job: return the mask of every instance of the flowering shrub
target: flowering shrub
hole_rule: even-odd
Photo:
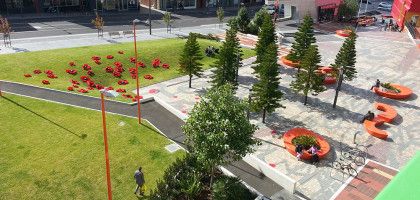
[[[100,65],[102,63],[98,60],[93,61],[98,65]]]
[[[161,63],[160,59],[157,58],[152,61],[152,66],[155,68],[159,67]]]
[[[51,83],[47,80],[42,80],[42,83],[46,85],[50,84]]]
[[[142,62],[140,61],[139,60],[138,65],[139,67],[144,68],[147,66]]]
[[[53,74],[55,73],[51,70],[45,70],[44,73],[47,74]]]
[[[108,54],[107,59],[113,59],[115,57],[111,55],[109,55]]]
[[[47,74],[48,79],[49,78],[50,78],[54,79],[59,77],[54,74]]]
[[[28,78],[33,76],[30,74],[24,74],[24,77]]]
[[[106,72],[109,73],[113,73],[114,71],[114,70],[111,66],[107,66],[105,69]]]
[[[33,73],[36,74],[41,74],[43,72],[41,70],[37,69],[38,70],[34,70]]]
[[[80,79],[84,82],[90,81],[90,78],[87,76],[81,76]]]
[[[66,73],[73,75],[76,75],[77,74],[77,70],[72,69],[68,69],[67,68]]]
[[[96,84],[96,88],[99,90],[104,89],[104,86],[99,84]]]
[[[89,76],[94,76],[95,75],[93,71],[92,70],[88,70],[87,73]]]
[[[126,94],[125,93],[121,95],[125,98],[133,98],[132,95]]]
[[[85,83],[90,87],[95,87],[96,86],[94,82],[91,80],[89,80]]]
[[[66,88],[68,89],[66,90],[70,91],[74,91],[74,88],[71,86],[70,86]]]
[[[89,87],[86,89],[90,90],[94,90],[94,88],[93,87]]]
[[[131,74],[135,74],[136,72],[136,68],[129,68],[130,75]]]
[[[126,93],[126,89],[120,88],[116,90],[116,92],[121,93]]]
[[[87,64],[83,64],[82,68],[85,70],[91,70],[91,66]]]
[[[78,92],[83,93],[88,93],[88,90],[82,88],[78,90]]]
[[[73,67],[76,66],[75,62],[71,61],[70,63],[69,61],[69,66]]]
[[[79,85],[80,83],[78,81],[71,79],[71,83],[75,85]]]
[[[98,56],[92,56],[92,60],[99,60],[102,59]]]
[[[121,73],[116,71],[114,71],[113,74],[114,77],[120,78],[121,77]]]
[[[130,57],[130,61],[131,63],[135,63],[136,62],[136,58],[132,57]]]
[[[118,67],[122,67],[122,63],[120,62],[114,62],[114,66]]]
[[[137,74],[131,74],[131,78],[134,79],[138,78],[137,77]]]
[[[145,75],[144,74],[144,78],[148,80],[152,80],[153,78],[153,76],[149,74]]]
[[[119,80],[118,83],[120,85],[124,85],[128,84],[128,81],[126,80]]]
[[[169,69],[169,64],[165,63],[162,65],[162,68]]]
[[[110,86],[105,89],[107,90],[113,90],[115,89],[111,86]]]
[[[118,54],[124,54],[124,51],[118,51]]]
[[[114,69],[114,73],[115,71],[121,73],[126,70],[123,69],[123,67],[115,67]]]

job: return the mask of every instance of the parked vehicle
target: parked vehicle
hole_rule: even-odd
[[[382,2],[380,3],[379,4],[377,10],[391,11],[392,9],[392,5],[386,2]]]

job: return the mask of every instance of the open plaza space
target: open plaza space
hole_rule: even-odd
[[[370,26],[345,30],[346,38],[335,33],[345,26],[338,23],[315,24],[314,37],[317,41],[306,48],[306,56],[294,61],[289,57],[299,50],[297,38],[308,20],[274,22],[267,16],[259,31],[271,30],[278,41],[264,41],[270,34],[256,35],[241,33],[225,24],[211,24],[175,29],[170,33],[165,29],[154,29],[152,34],[140,29],[137,39],[138,59],[135,59],[134,37],[97,37],[95,33],[17,39],[12,47],[0,47],[0,139],[0,199],[239,199],[320,199],[387,199],[387,194],[410,193],[398,184],[407,180],[402,177],[418,177],[413,169],[420,154],[420,126],[417,120],[420,116],[419,83],[420,50],[417,46],[420,41],[414,39],[405,31],[383,31],[383,24],[377,22]],[[337,55],[352,38],[352,33],[356,33],[354,70],[358,71],[352,80],[339,80],[351,66],[335,66]],[[256,102],[268,97],[276,91],[282,91],[282,97],[276,100],[281,104],[263,115]],[[322,77],[321,84],[326,90],[318,92],[311,76]],[[195,59],[200,60],[202,73],[200,77],[195,74]],[[270,83],[260,88],[255,86],[274,73]],[[297,91],[297,79],[309,77],[302,85],[304,89]],[[310,57],[308,52],[314,48],[321,58]],[[302,94],[311,83],[307,98]],[[335,106],[334,99],[338,88],[339,94]],[[240,60],[242,66],[232,70]],[[199,33],[199,38],[188,33]],[[208,38],[210,34],[220,39]],[[140,87],[135,84],[138,76]],[[406,195],[409,200],[417,198]],[[193,55],[196,50],[201,56]],[[240,179],[227,179],[232,176]],[[242,51],[242,57],[236,53]]]

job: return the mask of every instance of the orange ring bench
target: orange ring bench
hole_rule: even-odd
[[[369,120],[365,120],[364,122],[364,126],[367,132],[373,136],[382,139],[387,139],[388,135],[389,134],[385,131],[377,128],[377,126],[383,125],[384,121],[376,117],[371,121]]]
[[[384,111],[376,116],[383,121],[389,123],[391,123],[395,117],[397,117],[398,114],[396,110],[391,106],[387,104],[381,103],[375,103],[375,107],[377,110]]]
[[[336,35],[338,35],[344,37],[349,37],[351,32],[353,31],[350,30],[338,30],[336,31]]]
[[[287,150],[290,153],[294,156],[298,155],[295,151],[296,146],[294,145],[293,145],[292,141],[295,137],[303,135],[307,135],[314,136],[316,139],[320,147],[320,149],[317,153],[320,159],[324,158],[328,153],[330,150],[330,146],[326,140],[320,135],[309,130],[302,128],[293,128],[286,132],[283,136],[283,138],[284,144]],[[310,160],[311,156],[307,151],[303,151],[303,155],[302,155],[301,159]]]
[[[335,84],[337,81],[335,77],[330,74],[332,73],[334,69],[331,67],[327,66],[323,66],[318,68],[320,74],[324,74],[325,75],[323,83],[327,85],[330,84]]]
[[[281,59],[282,62],[286,65],[292,67],[297,67],[299,66],[299,62],[294,62],[290,60],[289,61],[286,57],[288,56],[283,56]]]
[[[375,87],[374,90],[375,93],[381,96],[393,99],[405,99],[410,97],[412,93],[412,91],[410,88],[403,86],[395,84],[392,84],[390,85],[400,90],[400,93],[396,93],[388,91],[384,91],[380,89]]]
[[[327,85],[331,84],[335,84],[337,80],[336,79],[335,77],[327,75],[328,76],[325,76],[323,83]]]

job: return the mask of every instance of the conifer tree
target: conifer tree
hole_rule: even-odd
[[[354,30],[352,30],[349,37],[347,37],[335,59],[335,63],[333,64],[332,65],[335,70],[333,71],[337,72],[341,72],[340,73],[336,73],[336,77],[338,78],[338,85],[337,83],[335,98],[334,96],[333,108],[335,108],[339,92],[341,89],[341,87],[343,79],[347,81],[350,81],[357,77],[357,72],[355,67],[356,61],[356,51],[355,44],[357,35],[356,35]]]
[[[240,32],[247,33],[248,27],[249,22],[250,24],[250,19],[248,15],[248,11],[247,11],[246,7],[242,6],[239,10],[238,13],[237,17],[236,17],[238,29]]]
[[[200,47],[197,41],[196,36],[192,33],[190,33],[187,42],[186,42],[182,53],[179,61],[180,69],[179,68],[180,73],[187,74],[189,77],[189,88],[191,88],[192,76],[194,75],[198,77],[201,77],[203,71],[202,67],[202,63],[198,62],[203,59],[203,57],[200,51]]]
[[[305,96],[304,105],[308,104],[307,103],[307,97],[309,92],[315,95],[323,91],[325,91],[325,87],[323,83],[323,76],[317,73],[318,65],[321,59],[318,49],[316,45],[311,45],[307,51],[301,62],[301,66],[302,70],[300,70],[294,80],[291,84],[292,89],[297,92],[302,92]]]
[[[275,28],[270,16],[267,12],[265,12],[261,15],[263,15],[263,21],[260,32],[258,34],[258,41],[255,48],[257,56],[256,61],[256,63],[261,63],[261,61],[265,54],[265,51],[267,51],[267,47],[271,44],[277,45],[276,44],[277,39],[275,33]],[[257,74],[258,72],[258,64],[254,69]]]
[[[304,18],[303,23],[299,26],[298,30],[299,31],[295,33],[294,38],[295,41],[293,42],[291,51],[287,58],[288,59],[295,62],[298,62],[302,60],[311,44],[315,43],[316,42],[316,38],[314,37],[313,20],[308,14]]]
[[[252,106],[253,110],[258,111],[262,111],[262,122],[265,123],[266,112],[271,113],[277,108],[283,106],[279,103],[282,97],[282,92],[278,90],[279,80],[280,80],[278,71],[277,56],[277,44],[269,44],[266,48],[265,54],[258,65],[259,72],[257,73],[258,82],[253,85],[252,89],[251,98],[253,99]]]
[[[242,55],[242,51],[240,47],[239,39],[236,37],[237,31],[234,27],[232,27],[226,31],[226,37],[225,41],[219,51],[216,62],[213,66],[216,70],[213,70],[212,82],[213,86],[218,87],[223,85],[229,83],[236,87],[237,83],[237,71],[241,65]]]

